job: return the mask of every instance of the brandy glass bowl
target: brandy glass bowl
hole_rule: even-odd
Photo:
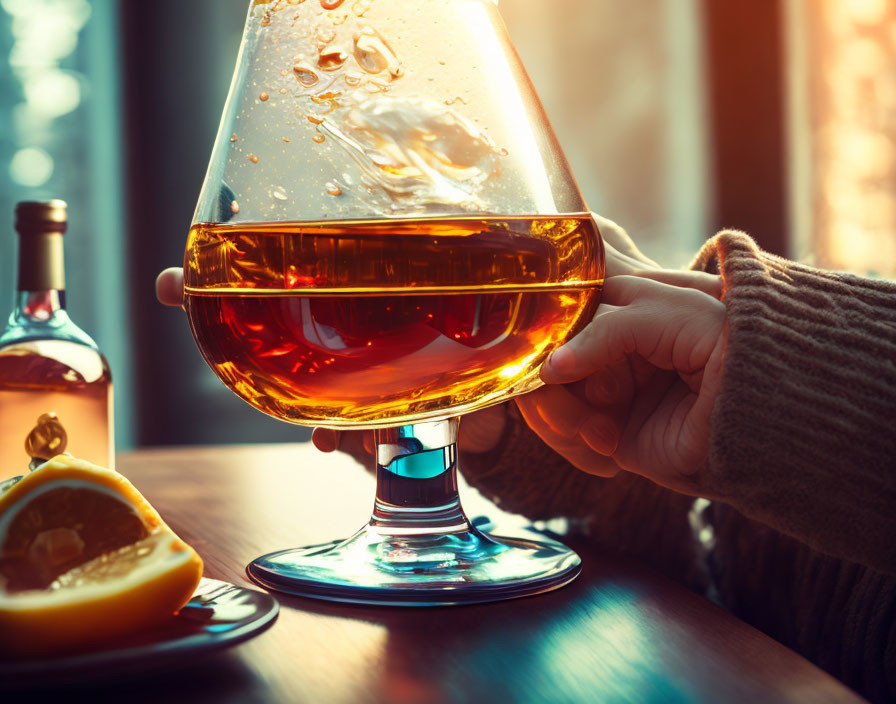
[[[246,568],[254,582],[279,591],[330,600],[385,604],[428,605],[489,601],[537,593],[563,585],[578,575],[580,560],[570,549],[546,537],[502,538],[479,531],[464,515],[456,489],[458,417],[537,388],[539,367],[551,351],[586,325],[597,307],[604,274],[603,245],[531,85],[507,37],[495,3],[488,0],[255,0],[250,8],[237,68],[184,256],[185,306],[197,344],[209,365],[229,388],[260,411],[290,423],[347,430],[376,429],[377,492],[371,521],[354,536],[323,545],[285,550],[258,558]]]

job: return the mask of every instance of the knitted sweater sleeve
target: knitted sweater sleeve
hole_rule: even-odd
[[[697,475],[697,492],[728,503],[744,514],[793,537],[824,553],[858,562],[896,575],[896,298],[896,284],[819,270],[787,261],[760,251],[748,235],[725,231],[706,243],[693,267],[722,275],[729,327],[721,390],[714,409],[707,467]]]

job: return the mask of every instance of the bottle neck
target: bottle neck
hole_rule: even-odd
[[[26,230],[19,233],[18,281],[16,304],[10,323],[14,325],[21,325],[53,323],[65,317],[65,283],[63,233],[58,231],[30,231]]]
[[[30,292],[65,291],[65,279],[63,233],[58,231],[22,231],[19,238],[18,277],[18,292]]]
[[[44,289],[46,290],[18,291],[13,315],[16,320],[40,323],[49,321],[65,311],[65,291],[57,289]]]

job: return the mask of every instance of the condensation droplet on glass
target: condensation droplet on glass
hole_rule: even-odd
[[[252,163],[256,164],[260,161],[258,156],[254,154],[249,154],[248,158]]]
[[[318,42],[322,45],[328,44],[336,37],[336,31],[332,25],[319,25],[315,37]]]
[[[368,26],[363,28],[355,37],[355,45],[354,56],[359,66],[368,73],[375,74],[387,70],[395,79],[403,74],[403,69],[397,56],[385,40],[375,30]]]
[[[342,189],[335,183],[331,182],[327,182],[326,186],[326,190],[329,195],[336,197],[342,195]]]
[[[343,93],[336,91],[328,91],[310,96],[313,101],[319,104],[323,104],[327,102],[332,101],[340,97]]]
[[[311,68],[303,64],[296,64],[293,69],[297,79],[304,87],[312,87],[319,82],[319,77]]]
[[[284,201],[289,199],[283,187],[277,186],[271,192],[272,197],[278,200]]]
[[[239,203],[235,200],[233,200],[231,204],[231,209],[234,214],[238,214],[240,212],[240,208]]]
[[[285,95],[286,93],[287,95],[288,91],[285,87],[280,89],[280,93]]]
[[[324,119],[316,116],[314,115],[308,115],[307,117],[308,121],[312,123],[312,124],[319,125],[323,123]]]
[[[291,141],[291,139],[287,137],[282,137],[282,141],[286,143],[290,143]]]
[[[270,96],[267,92],[263,92],[259,95],[259,99],[263,102],[264,102],[268,101]]]
[[[320,50],[318,61],[318,67],[324,71],[335,71],[342,67],[349,58],[349,54],[344,48],[336,46],[330,46]]]
[[[350,86],[355,87],[360,85],[363,77],[362,75],[354,72],[347,72],[344,76],[344,80],[346,84]]]
[[[325,140],[325,136],[321,134],[316,134],[312,136],[312,141],[319,144],[324,142]]]
[[[464,105],[468,104],[461,96],[457,96],[452,99],[445,99],[445,105],[450,106],[455,104],[459,102]]]
[[[233,133],[230,140],[232,142],[230,143],[235,143],[238,139],[237,134],[235,133]]]
[[[505,148],[501,148],[503,149],[500,149],[500,154],[503,156],[507,156],[509,155],[509,151]]]
[[[341,92],[328,91],[317,95],[310,96],[311,100],[317,104],[326,107],[324,114],[328,114],[334,111],[338,107],[340,107],[340,103],[338,99],[342,96]]]
[[[320,0],[321,7],[325,10],[333,10],[338,8],[345,0]]]

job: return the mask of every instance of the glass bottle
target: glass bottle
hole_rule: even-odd
[[[72,321],[65,309],[65,283],[63,237],[67,227],[67,204],[59,199],[45,202],[22,202],[17,205],[15,224],[19,237],[17,302],[0,339],[0,475],[22,474],[64,451],[104,467],[114,467],[113,388],[109,366],[93,339]]]

